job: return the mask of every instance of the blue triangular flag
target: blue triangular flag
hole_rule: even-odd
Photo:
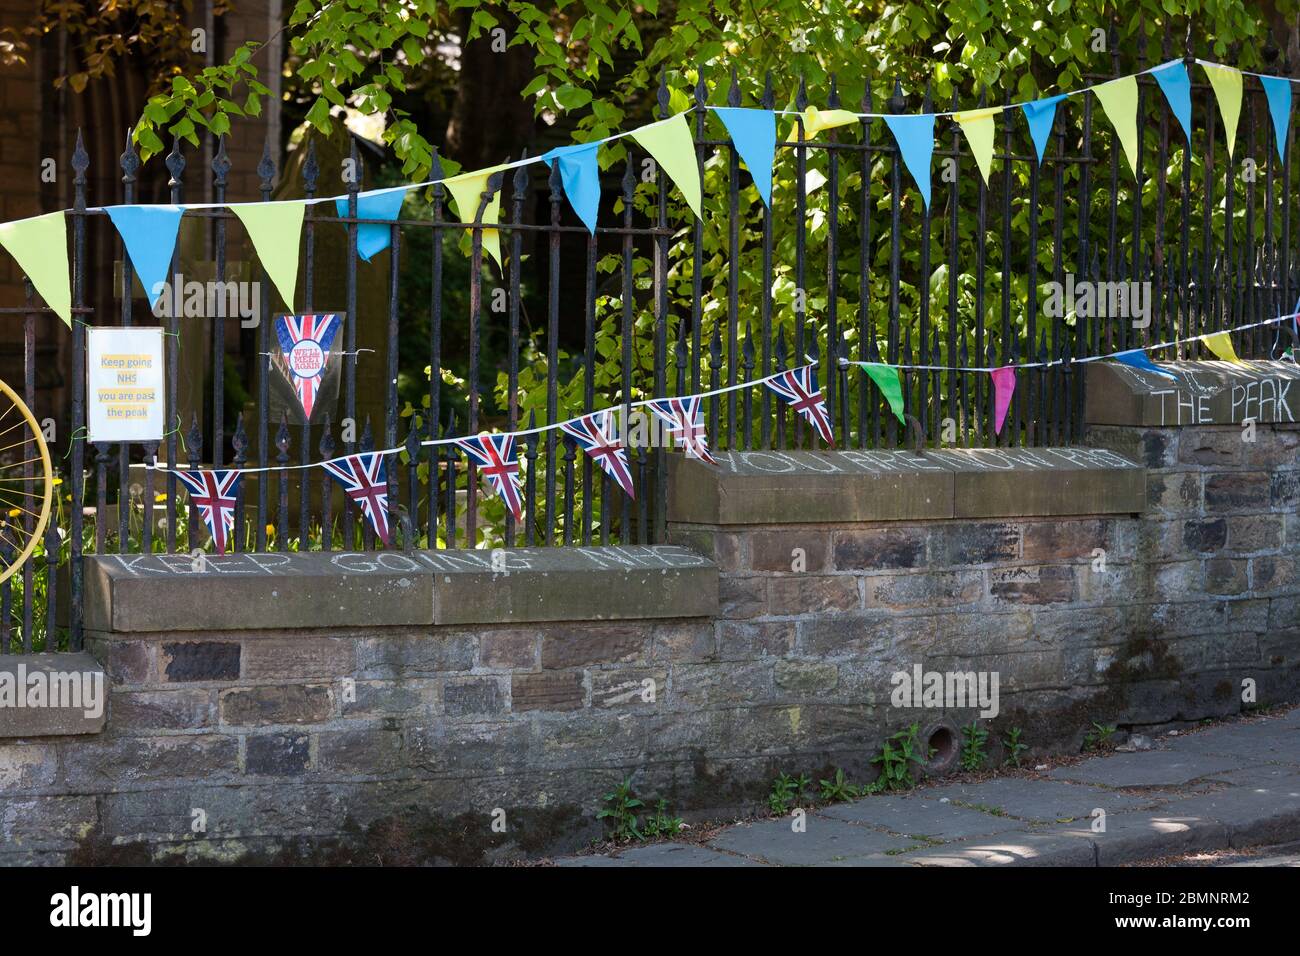
[[[1175,374],[1154,364],[1147,355],[1144,349],[1133,349],[1111,355],[1114,360],[1131,367],[1150,372],[1172,379],[1178,378]]]
[[[1032,140],[1036,149],[1039,164],[1041,164],[1054,121],[1057,104],[1067,97],[1063,94],[1026,103],[1019,104],[1027,119]]]
[[[1276,149],[1280,160],[1285,161],[1286,143],[1292,106],[1292,92],[1291,81],[1285,78],[1260,76],[1259,78],[1265,91],[1274,128]]]
[[[152,307],[163,293],[175,248],[183,207],[176,205],[121,205],[104,208],[121,236],[131,263]]]
[[[395,220],[399,214],[406,195],[404,187],[359,193],[357,197],[357,219],[380,219]],[[376,223],[360,223],[357,227],[357,250],[361,258],[368,262],[373,256],[389,247],[391,238],[391,227]],[[337,216],[348,217],[348,199],[345,195],[336,200]]]
[[[913,115],[888,115],[883,116],[898,144],[904,163],[919,187],[925,206],[928,211],[931,197],[931,161],[934,144],[934,114],[917,114]]]
[[[771,201],[772,168],[775,156],[776,142],[776,116],[773,111],[747,108],[724,108],[718,107],[713,110],[724,125],[737,151],[749,170],[762,200],[770,209]]]
[[[552,166],[558,161],[564,190],[572,208],[593,235],[596,229],[600,194],[598,154],[599,142],[556,148],[543,155],[542,159]]]
[[[1190,142],[1192,120],[1191,119],[1192,108],[1190,80],[1183,61],[1171,61],[1150,70],[1151,75],[1155,78],[1166,99],[1170,108],[1183,130],[1186,138]]]

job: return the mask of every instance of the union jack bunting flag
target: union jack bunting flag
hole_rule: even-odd
[[[290,374],[293,386],[302,406],[305,418],[310,420],[316,398],[329,358],[331,346],[339,327],[337,313],[322,314],[283,315],[276,318],[276,334]]]
[[[767,381],[766,385],[784,399],[815,428],[822,439],[834,447],[834,439],[824,395],[819,388],[814,367],[810,365],[786,371]]]
[[[658,400],[648,403],[651,411],[668,426],[668,432],[682,447],[686,455],[716,465],[716,461],[710,454],[702,416],[702,400],[698,395],[689,397]]]
[[[622,489],[630,497],[635,497],[633,482],[626,452],[616,432],[616,422],[614,412],[606,410],[587,415],[575,421],[561,424],[560,429],[575,440],[583,449]]]
[[[522,519],[521,481],[514,435],[483,433],[473,438],[457,439],[455,443],[465,452],[505,503],[517,521]]]
[[[385,545],[392,546],[387,504],[388,488],[384,456],[376,451],[351,455],[339,459],[322,462],[322,467],[340,483],[348,497],[357,504]]]
[[[188,490],[193,504],[198,507],[202,518],[212,536],[215,550],[220,554],[224,554],[235,522],[236,496],[242,473],[234,470],[210,471],[204,470],[174,472]]]

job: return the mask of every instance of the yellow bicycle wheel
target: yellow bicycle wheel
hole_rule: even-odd
[[[38,423],[29,408],[7,384],[0,380],[0,509],[0,584],[8,579],[28,560],[44,533],[50,514],[53,490],[52,468],[49,451]]]

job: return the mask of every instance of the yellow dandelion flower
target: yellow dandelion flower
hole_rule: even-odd
[[[8,517],[18,517],[21,513],[20,509],[14,508],[8,511]]]
[[[60,477],[56,477],[52,479],[52,485],[57,486],[63,483],[63,479]]]
[[[273,536],[275,532],[275,526],[269,522],[266,526],[266,534],[269,536]]]
[[[166,501],[166,493],[157,493],[154,499],[156,503],[162,503]]]

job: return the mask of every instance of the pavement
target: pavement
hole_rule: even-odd
[[[1115,866],[1159,859],[1300,842],[1300,707],[1274,715],[1230,722],[1156,738],[1153,749],[1103,755],[1041,771],[969,780],[946,777],[902,795],[877,795],[807,810],[801,819],[794,815],[736,824],[712,832],[704,842],[658,842],[554,860],[559,866],[942,866]],[[1269,865],[1257,861],[1286,858],[1281,854],[1243,863]]]

